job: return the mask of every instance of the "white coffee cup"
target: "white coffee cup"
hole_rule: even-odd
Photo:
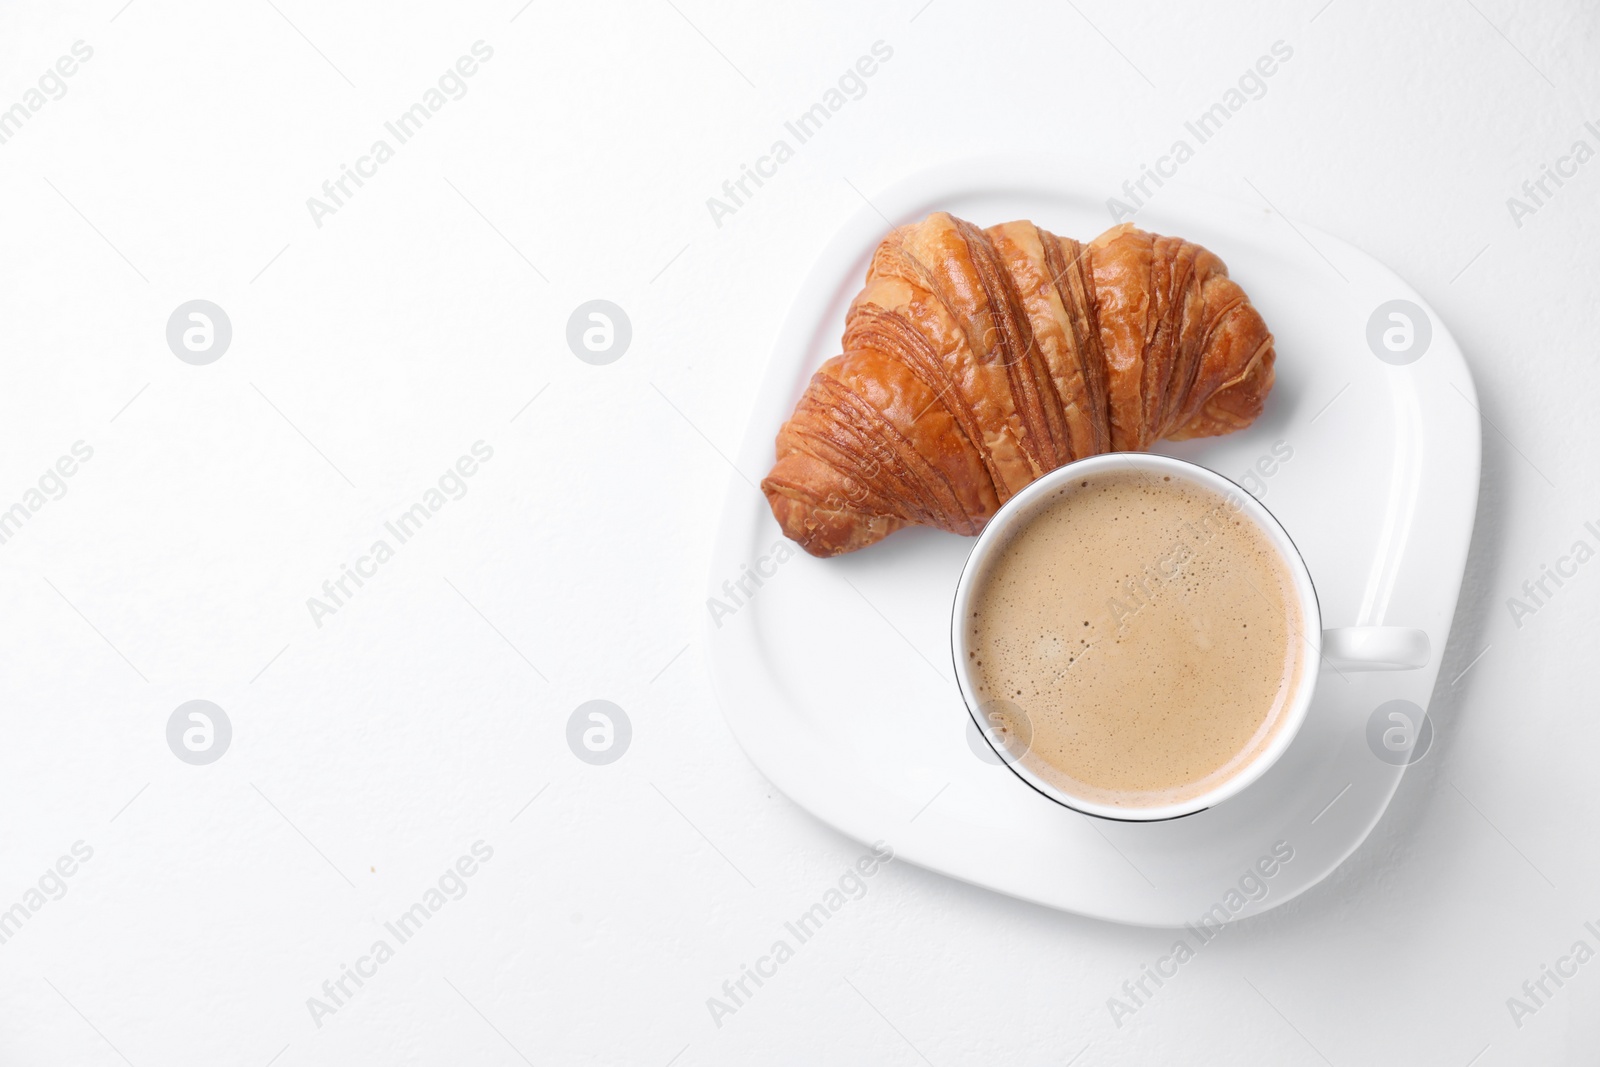
[[[1319,602],[1306,564],[1290,537],[1268,509],[1240,486],[1211,470],[1183,460],[1147,453],[1109,453],[1077,461],[1043,475],[1009,500],[988,523],[971,550],[957,586],[951,620],[951,643],[956,677],[966,706],[980,732],[1014,774],[1045,797],[1082,813],[1112,820],[1147,822],[1177,818],[1199,812],[1232,797],[1261,777],[1292,743],[1309,710],[1321,666],[1341,671],[1380,671],[1420,669],[1430,661],[1430,643],[1425,631],[1403,627],[1363,626],[1323,630]],[[969,668],[967,617],[975,594],[998,547],[1004,545],[1013,533],[1048,508],[1056,505],[1055,492],[1077,479],[1109,471],[1130,472],[1185,481],[1212,492],[1238,513],[1253,521],[1277,551],[1291,579],[1304,627],[1302,636],[1313,648],[1304,661],[1299,682],[1275,735],[1251,761],[1214,789],[1181,802],[1149,807],[1119,807],[1075,796],[1036,774],[1019,758],[1023,753],[1007,751],[994,740],[980,710]]]

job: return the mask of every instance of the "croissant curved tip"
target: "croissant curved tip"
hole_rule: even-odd
[[[761,482],[761,488],[784,535],[814,557],[827,558],[852,552],[881,540],[903,526],[903,522],[890,516],[864,513],[841,507],[830,507],[804,496],[795,494],[769,477]]]

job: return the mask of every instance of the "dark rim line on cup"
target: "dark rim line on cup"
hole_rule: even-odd
[[[1017,779],[1044,798],[1060,806],[1085,816],[1113,822],[1136,824],[1153,824],[1187,818],[1210,810],[1209,806],[1180,814],[1156,819],[1122,818],[1083,810],[1045,791],[1017,771],[1014,766],[1028,750],[1012,758],[1008,752],[1002,752],[990,738],[972,702],[967,700],[966,694],[959,682],[962,670],[952,641],[950,651],[953,669],[964,704],[979,734],[1004,765]],[[1163,458],[1196,467],[1220,478],[1250,497],[1283,535],[1309,579],[1310,571],[1297,544],[1275,515],[1251,494],[1231,478],[1202,464],[1176,457],[1160,456]],[[1093,459],[1100,455],[1149,456],[1161,454],[1142,452],[1112,452],[1083,457],[1048,472],[1031,485],[1059,471],[1064,471],[1084,460]],[[986,531],[989,524],[996,521],[1004,510],[1020,498],[1029,487],[1025,486],[1021,491],[998,510],[984,526]],[[1310,587],[1319,625],[1322,619],[1319,596],[1313,579],[1305,583]],[[972,555],[978,550],[978,541],[976,538],[963,565],[963,575],[971,562]],[[950,613],[954,620],[956,609],[956,599],[960,594],[960,580],[958,579],[957,589],[953,592]],[[1320,661],[1320,649],[1317,657]],[[1303,632],[1300,637],[1305,640]],[[980,531],[980,539],[984,531]]]

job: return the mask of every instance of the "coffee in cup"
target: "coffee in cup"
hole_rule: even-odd
[[[1283,528],[1261,503],[1223,476],[1187,461],[1145,453],[1115,453],[1085,458],[1045,474],[1007,501],[978,537],[958,583],[951,621],[952,654],[962,695],[979,729],[1011,771],[1045,797],[1086,814],[1129,821],[1158,821],[1192,814],[1235,795],[1264,774],[1288,748],[1306,717],[1321,667],[1347,671],[1411,670],[1431,662],[1427,632],[1405,627],[1362,625],[1325,630],[1307,564]]]
[[[966,654],[978,709],[994,728],[1029,742],[1020,758],[1036,775],[1079,797],[1120,809],[1180,804],[1212,791],[1259,757],[1281,727],[1305,674],[1306,645],[1293,576],[1261,528],[1232,499],[1186,479],[1114,467],[1060,484],[1029,519],[996,545],[968,606]]]

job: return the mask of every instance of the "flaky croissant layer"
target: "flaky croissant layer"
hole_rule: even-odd
[[[777,461],[761,486],[783,531],[814,556],[832,556],[864,547],[907,525],[928,525],[959,534],[976,534],[1006,500],[1039,476],[1070,461],[1103,452],[1145,450],[1155,442],[1224,434],[1255,420],[1273,383],[1274,339],[1219,258],[1197,244],[1120,225],[1085,245],[1021,221],[983,229],[942,212],[892,231],[875,252],[866,280],[847,315],[842,354],[823,363],[777,437]]]

